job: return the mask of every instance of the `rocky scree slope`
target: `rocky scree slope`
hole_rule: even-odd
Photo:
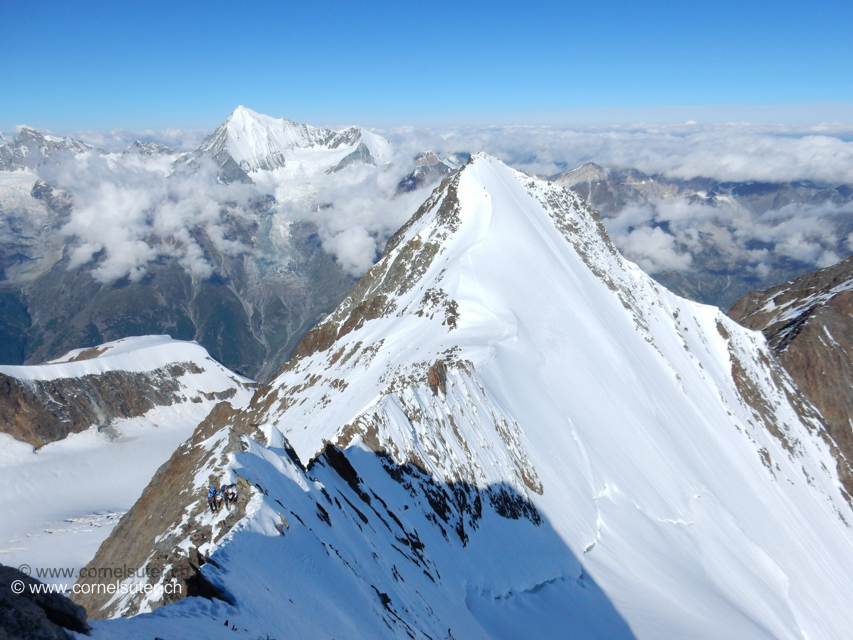
[[[832,444],[816,410],[802,399],[761,335],[744,329],[715,309],[684,300],[663,289],[615,251],[595,213],[577,196],[555,185],[525,176],[480,154],[436,191],[387,245],[385,254],[337,309],[306,336],[287,365],[241,412],[222,406],[185,446],[188,469],[175,458],[146,492],[180,496],[164,513],[155,500],[141,500],[125,518],[154,523],[135,559],[173,567],[192,562],[223,598],[189,598],[134,618],[98,623],[94,632],[103,637],[194,634],[223,638],[236,631],[273,637],[281,628],[318,637],[500,638],[539,633],[583,637],[838,637],[852,623],[844,599],[853,587],[851,511],[839,481]],[[208,514],[201,503],[207,483],[242,482],[245,512]],[[93,603],[97,617],[133,614],[165,604],[152,596]],[[118,527],[96,561],[108,565],[134,544],[132,527]]]
[[[842,262],[770,289],[750,293],[737,301],[729,312],[729,316],[748,328],[762,331],[782,364],[796,383],[798,388],[820,412],[829,432],[842,453],[844,461],[840,461],[838,469],[848,493],[853,494],[853,471],[849,463],[853,460],[853,257]]]

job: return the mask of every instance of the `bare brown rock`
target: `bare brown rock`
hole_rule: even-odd
[[[94,425],[107,426],[116,419],[140,416],[156,406],[165,406],[181,400],[179,377],[197,367],[191,363],[180,363],[145,373],[121,371],[112,371],[75,378],[60,378],[48,380],[24,380],[0,374],[0,431],[7,433],[17,439],[37,447],[62,439],[70,434],[83,431]]]
[[[730,317],[749,328],[762,331],[781,362],[803,394],[820,412],[839,453],[839,475],[848,492],[853,495],[853,469],[850,464],[853,459],[853,257],[841,263],[767,290],[753,292],[737,301],[729,312]]]
[[[434,395],[438,395],[438,390],[440,389],[443,395],[446,395],[446,369],[443,361],[439,360],[434,363],[428,370],[428,384]]]
[[[238,489],[238,502],[215,531],[209,526],[201,525],[196,518],[207,510],[205,488],[195,486],[194,480],[199,470],[210,467],[215,469],[224,468],[227,453],[241,448],[240,433],[249,433],[254,439],[264,441],[262,434],[251,428],[247,430],[231,424],[238,412],[225,401],[216,406],[188,440],[178,447],[171,457],[156,473],[138,500],[101,546],[92,561],[81,572],[78,585],[87,585],[90,592],[74,595],[74,601],[85,607],[92,619],[103,619],[117,614],[130,615],[137,613],[143,598],[138,594],[126,602],[110,602],[114,595],[97,592],[97,584],[121,582],[126,576],[116,574],[114,569],[131,568],[149,584],[173,582],[181,586],[177,593],[163,595],[162,599],[152,604],[156,607],[190,596],[226,599],[214,586],[209,583],[198,569],[210,560],[198,552],[198,547],[209,541],[216,541],[244,516],[251,488],[242,480]],[[226,429],[227,438],[222,449],[203,446],[205,441]],[[179,548],[177,544],[188,539],[193,543],[189,551]],[[207,482],[219,486],[221,479],[214,474]]]

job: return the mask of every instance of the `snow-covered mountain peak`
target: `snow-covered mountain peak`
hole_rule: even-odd
[[[607,179],[608,173],[606,169],[592,162],[589,162],[559,176],[557,182],[566,188],[570,188],[578,184],[586,182],[599,182]]]
[[[384,258],[368,272],[350,296],[301,343],[284,373],[272,383],[270,394],[285,396],[305,371],[318,369],[331,381],[352,379],[351,365],[370,352],[369,383],[355,385],[360,391],[342,391],[343,399],[336,403],[342,430],[375,393],[385,393],[420,375],[425,379],[435,363],[477,370],[493,361],[498,345],[519,341],[534,322],[518,323],[526,314],[579,314],[580,307],[589,310],[589,324],[606,312],[622,316],[647,345],[654,344],[651,313],[662,291],[632,264],[624,260],[612,246],[596,214],[579,197],[555,185],[533,179],[484,154],[473,155],[456,177],[447,180],[387,244]],[[328,410],[315,420],[316,406],[304,401],[293,418],[305,427],[288,436],[302,458],[310,459],[330,436]],[[277,425],[291,419],[290,412],[269,415]],[[701,312],[723,323],[730,322],[714,309]],[[549,352],[547,337],[530,350]],[[565,276],[576,283],[566,291],[559,283]],[[398,337],[406,344],[399,353],[391,345]],[[338,371],[338,360],[352,350],[342,371]],[[604,299],[594,306],[587,301],[596,294]],[[320,383],[317,393],[325,398],[326,387]],[[558,312],[554,307],[560,299],[565,307]],[[578,276],[587,282],[577,285]]]
[[[558,185],[526,176],[481,153],[444,182],[387,244],[384,255],[339,307],[305,337],[288,365],[239,412],[219,410],[176,455],[164,476],[193,491],[162,520],[170,525],[139,535],[160,495],[174,495],[174,486],[156,485],[129,515],[124,533],[104,545],[94,565],[108,566],[132,544],[139,563],[166,556],[165,566],[178,566],[194,544],[218,564],[201,572],[234,600],[232,609],[215,613],[263,636],[284,606],[290,627],[308,632],[328,619],[327,637],[398,637],[408,628],[435,637],[500,638],[529,636],[760,638],[841,637],[853,622],[845,596],[853,590],[852,513],[839,485],[834,456],[815,410],[802,402],[760,335],[742,328],[714,308],[686,301],[662,289],[612,247],[593,209]],[[224,479],[251,493],[238,515],[204,513],[204,485]],[[603,598],[628,626],[586,632],[566,618],[597,626]],[[106,614],[143,610],[158,603],[140,598],[119,602],[91,601]],[[197,630],[216,627],[188,603],[165,620],[199,619]],[[255,563],[266,589],[255,588],[240,576],[256,575],[240,563]],[[127,627],[154,632],[144,619]]]
[[[384,162],[389,155],[390,145],[385,139],[356,127],[350,127],[339,131],[295,123],[285,118],[274,118],[254,111],[241,105],[234,110],[223,124],[203,142],[194,155],[210,157],[227,172],[241,171],[240,176],[228,176],[229,179],[247,179],[248,175],[260,171],[275,171],[285,169],[289,173],[313,174],[337,170],[355,162],[372,164]]]
[[[0,146],[0,170],[11,171],[22,169],[32,169],[52,158],[59,152],[77,154],[93,150],[91,146],[81,141],[70,138],[61,138],[45,133],[24,125],[16,126],[17,137]]]

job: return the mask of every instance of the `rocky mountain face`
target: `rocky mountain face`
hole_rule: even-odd
[[[66,640],[70,637],[65,630],[87,635],[90,628],[86,620],[86,612],[83,607],[76,605],[61,594],[49,593],[41,593],[33,594],[31,590],[42,585],[40,581],[20,573],[16,568],[0,565],[0,629],[3,633],[3,637],[12,640]],[[12,588],[16,581],[23,583],[26,589],[19,594]]]
[[[21,127],[16,138],[7,142],[0,147],[0,171],[13,171],[23,169],[32,169],[47,162],[55,161],[60,154],[74,155],[92,150],[92,147],[80,141],[69,138],[60,138],[42,133],[29,127]]]
[[[833,213],[822,218],[819,225],[832,232],[826,234],[824,250],[842,257],[851,253],[844,240],[853,230],[853,188],[849,185],[820,185],[807,181],[787,183],[727,182],[701,177],[683,179],[647,174],[632,168],[614,169],[589,163],[554,177],[555,182],[578,193],[600,212],[608,229],[626,235],[643,226],[658,236],[656,242],[692,258],[689,267],[674,269],[664,265],[646,266],[657,280],[674,292],[694,300],[726,308],[752,290],[765,288],[814,270],[814,257],[785,249],[785,243],[804,241],[803,235],[812,232],[793,223],[806,211],[813,217],[820,208]],[[644,254],[642,248],[618,235],[614,240],[633,260]],[[788,223],[791,231],[775,235],[771,228]],[[650,246],[656,238],[644,237],[635,241]],[[759,256],[766,260],[760,268],[755,264]],[[767,227],[763,233],[754,230],[759,227]]]
[[[453,166],[447,161],[442,160],[431,151],[427,151],[420,154],[415,157],[414,162],[415,166],[414,171],[410,174],[399,184],[398,189],[402,191],[413,191],[425,185],[437,182],[454,173],[457,167]]]
[[[780,361],[796,383],[798,388],[820,411],[830,433],[847,460],[853,462],[853,258],[770,289],[751,293],[736,301],[728,315],[746,327],[763,332]],[[853,477],[840,467],[847,489],[853,493]]]
[[[126,149],[121,153],[124,155],[153,156],[163,155],[172,156],[180,154],[180,151],[169,147],[165,145],[154,142],[143,142],[136,140]]]
[[[0,431],[37,448],[91,428],[107,429],[118,420],[142,416],[154,408],[191,402],[198,403],[230,399],[254,386],[252,382],[232,374],[208,356],[197,345],[185,346],[168,338],[156,337],[127,339],[73,352],[59,361],[35,367],[0,366]],[[128,358],[128,350],[135,352]]]
[[[175,488],[195,485],[199,472],[209,467],[218,468],[231,452],[240,451],[240,431],[221,432],[218,426],[236,412],[229,404],[221,402],[195,430],[191,438],[177,448],[170,458],[156,473],[133,508],[122,518],[113,534],[106,540],[90,563],[89,567],[105,567],[116,558],[123,557],[122,566],[144,569],[149,578],[165,583],[173,581],[181,585],[178,597],[166,597],[162,604],[190,596],[225,599],[224,595],[199,572],[199,568],[209,560],[197,550],[207,542],[216,542],[244,516],[250,495],[249,486],[245,481],[240,483],[238,502],[216,526],[196,526],[208,506],[204,499],[187,504],[186,496]],[[74,601],[94,612],[98,619],[121,613],[131,615],[146,610],[144,592],[117,601],[113,594],[95,591],[74,596]],[[99,581],[96,570],[91,578],[81,579],[81,584],[96,585]],[[175,547],[185,539],[190,540],[193,548],[180,550]],[[207,475],[204,479],[206,485],[217,482],[219,478]],[[171,533],[165,537],[159,535],[166,531]],[[215,446],[207,446],[213,438]],[[189,519],[184,516],[187,506]]]
[[[302,336],[323,312],[329,310],[352,287],[352,279],[346,276],[322,248],[311,224],[292,225],[288,239],[290,254],[271,262],[264,254],[233,256],[222,253],[200,233],[198,239],[217,263],[220,274],[207,279],[194,277],[173,261],[151,265],[145,277],[135,283],[125,279],[104,285],[91,277],[92,265],[69,269],[69,260],[63,249],[63,256],[46,272],[28,282],[5,283],[3,316],[9,326],[7,349],[12,362],[39,363],[73,347],[90,346],[127,336],[167,333],[177,339],[199,341],[218,360],[237,372],[264,379],[279,367]],[[272,219],[261,212],[258,223],[244,230],[251,244],[263,245],[276,230]],[[31,256],[52,249],[51,245],[34,246]]]
[[[240,411],[221,404],[161,470],[89,566],[113,566],[122,559],[150,570],[118,582],[148,585],[154,590],[85,599],[94,618],[157,612],[94,624],[94,637],[190,636],[225,638],[236,632],[269,638],[280,631],[319,638],[685,637],[838,637],[852,623],[845,597],[853,588],[851,507],[835,471],[840,459],[814,408],[803,400],[763,339],[713,308],[689,302],[661,288],[615,250],[594,210],[560,186],[520,174],[488,156],[476,155],[456,176],[447,179],[387,244],[384,255],[343,302],[305,337],[286,366]],[[237,483],[241,501],[233,511],[209,512],[203,502],[207,485]],[[209,596],[174,601],[156,587],[181,583]],[[90,594],[98,580],[84,579]]]

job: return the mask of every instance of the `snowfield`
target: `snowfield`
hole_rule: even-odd
[[[213,560],[200,571],[228,600],[190,598],[135,617],[95,623],[95,638],[207,637],[416,638],[739,638],[829,639],[845,637],[853,626],[853,516],[835,471],[837,464],[815,412],[801,401],[760,334],[742,328],[715,309],[669,294],[614,250],[594,213],[575,194],[512,170],[493,158],[480,154],[440,188],[388,245],[385,255],[344,302],[305,339],[290,364],[239,413],[194,447],[210,452],[193,476],[192,497],[175,516],[179,525],[157,533],[158,542],[174,535],[176,549],[190,552],[193,532],[212,531],[198,550]],[[245,515],[235,524],[198,508],[198,497],[211,478],[244,483]],[[110,615],[150,611],[159,603],[115,598]],[[229,448],[229,435],[244,433],[241,448]],[[287,452],[290,445],[303,463],[314,462],[303,471]]]
[[[110,371],[148,373],[176,363],[194,363],[197,368],[176,378],[185,401],[153,408],[144,415],[118,420],[110,424],[93,424],[90,429],[36,449],[0,432],[0,471],[5,479],[0,501],[0,562],[8,566],[29,565],[35,578],[38,568],[72,568],[74,573],[87,564],[123,514],[132,506],[157,469],[208,413],[217,400],[203,394],[220,394],[234,388],[232,404],[246,404],[251,396],[251,381],[231,372],[214,361],[198,343],[173,340],[165,335],[123,339],[93,348],[73,351],[53,363],[36,366],[0,366],[0,373],[24,381],[65,380],[72,389],[73,380]],[[52,584],[74,583],[66,577],[40,578]]]

